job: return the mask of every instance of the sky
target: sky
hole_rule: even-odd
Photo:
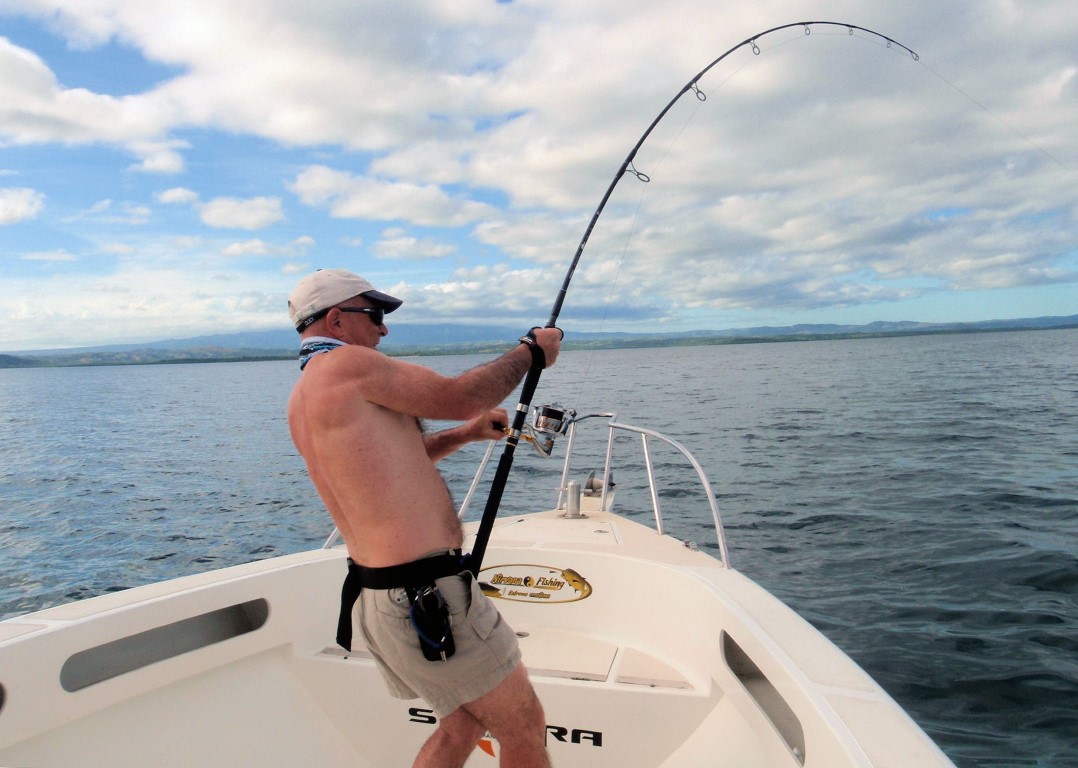
[[[288,327],[286,300],[297,279],[318,268],[347,267],[406,302],[390,323],[544,325],[593,213],[626,156],[661,110],[714,59],[748,39],[680,98],[642,145],[632,165],[650,181],[624,174],[599,217],[570,284],[558,324],[569,330],[666,332],[806,323],[947,322],[1078,313],[1078,9],[1073,0],[836,1],[624,0],[304,0],[0,0],[0,351],[59,348]],[[796,27],[756,37],[770,28],[801,21],[829,21],[873,30],[918,53],[847,26]]]

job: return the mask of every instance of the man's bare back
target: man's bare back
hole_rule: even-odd
[[[499,425],[507,421],[503,411],[494,411],[532,364],[532,354],[523,344],[495,360],[454,377],[443,376],[428,368],[384,355],[374,348],[382,334],[364,334],[359,329],[357,341],[311,359],[289,399],[289,426],[295,443],[355,562],[372,568],[412,561],[434,550],[460,548],[462,536],[450,495],[434,463],[467,442],[504,438]],[[416,419],[468,420],[464,425],[432,435],[423,435]],[[560,330],[539,328],[535,334],[548,349],[548,365],[557,358]]]
[[[449,493],[429,454],[416,418],[422,414],[401,413],[367,400],[365,392],[357,391],[350,373],[354,365],[363,365],[363,352],[380,355],[377,351],[345,347],[312,360],[294,389],[289,405],[289,422],[294,442],[307,463],[314,484],[329,509],[354,561],[375,568],[412,561],[435,550],[460,548],[463,536]]]

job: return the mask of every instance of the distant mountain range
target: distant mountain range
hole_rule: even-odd
[[[929,334],[1078,328],[1078,315],[960,323],[876,322],[863,325],[805,324],[781,327],[765,326],[749,328],[645,334],[567,332],[565,348],[610,348],[788,341]],[[0,368],[204,362],[292,358],[298,349],[298,335],[291,329],[219,334],[136,344],[121,344],[0,354]],[[446,354],[497,351],[519,336],[521,329],[491,326],[430,324],[395,324],[380,348],[389,354]]]

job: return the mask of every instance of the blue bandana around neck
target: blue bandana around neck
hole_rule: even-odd
[[[346,342],[336,339],[327,337],[316,336],[305,339],[302,344],[299,351],[300,368],[301,372],[313,356],[331,351],[341,346],[345,346]]]

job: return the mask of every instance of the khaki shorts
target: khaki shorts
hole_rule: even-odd
[[[364,589],[353,610],[353,627],[358,626],[392,694],[401,699],[424,698],[439,716],[445,716],[496,688],[518,664],[521,656],[516,635],[502,618],[491,600],[482,593],[470,572],[438,579],[435,583],[450,608],[451,625],[456,651],[446,662],[425,659],[409,615],[410,604],[404,588],[382,590]]]

